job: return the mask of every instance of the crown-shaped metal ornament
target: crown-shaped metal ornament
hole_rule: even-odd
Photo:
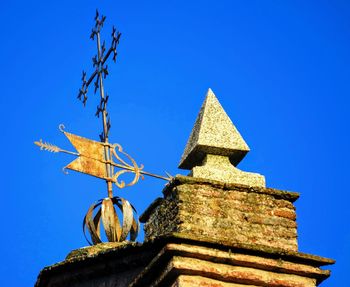
[[[144,179],[144,175],[151,176],[168,181],[172,178],[169,174],[162,176],[150,173],[143,170],[143,165],[138,165],[134,159],[128,154],[124,152],[122,146],[118,144],[112,144],[108,141],[111,124],[107,110],[108,96],[104,90],[103,80],[109,75],[108,71],[107,60],[112,56],[115,63],[117,56],[117,48],[121,35],[113,26],[110,48],[106,51],[106,45],[104,40],[101,46],[101,38],[100,33],[105,21],[106,17],[101,15],[96,10],[95,24],[90,36],[91,40],[96,40],[97,44],[97,54],[92,58],[93,62],[94,71],[88,79],[85,70],[82,74],[82,86],[79,91],[78,99],[82,101],[85,108],[88,97],[87,98],[88,89],[94,80],[94,94],[99,90],[100,100],[95,115],[102,118],[103,130],[99,136],[101,141],[91,140],[65,131],[63,125],[59,126],[60,131],[63,132],[78,152],[74,152],[62,149],[55,145],[40,140],[35,142],[41,149],[56,153],[61,152],[77,156],[77,158],[63,168],[76,171],[97,177],[106,181],[107,187],[108,197],[100,200],[91,205],[86,214],[83,221],[83,231],[86,239],[90,245],[97,244],[102,242],[101,231],[101,227],[105,230],[106,237],[109,242],[120,242],[124,241],[129,237],[129,241],[135,241],[139,230],[139,221],[134,207],[126,200],[120,197],[113,195],[113,183],[119,188],[135,185],[140,179]],[[119,178],[126,173],[133,173],[132,181],[126,182]],[[119,218],[115,208],[120,210],[123,218]],[[86,229],[88,230],[91,240],[86,236]]]

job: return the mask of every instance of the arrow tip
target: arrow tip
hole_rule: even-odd
[[[42,149],[43,143],[41,138],[39,141],[34,141],[34,144],[38,146]]]

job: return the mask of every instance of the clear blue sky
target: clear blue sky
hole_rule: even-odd
[[[40,138],[70,149],[70,144],[57,128],[63,122],[68,130],[97,140],[101,128],[100,121],[93,116],[98,100],[91,95],[86,109],[76,100],[82,69],[92,71],[91,58],[95,52],[95,45],[89,38],[96,7],[107,16],[104,38],[108,39],[113,23],[123,32],[117,65],[109,64],[111,76],[104,82],[110,97],[109,109],[112,120],[111,141],[119,143],[151,172],[161,173],[165,170],[173,174],[187,173],[176,168],[207,89],[211,87],[251,148],[239,168],[264,174],[270,187],[300,192],[302,197],[296,202],[300,251],[337,259],[332,277],[321,286],[346,286],[348,281],[350,250],[349,166],[350,1],[198,1],[112,1],[15,1],[0,2],[1,46],[1,93],[2,155],[1,178],[2,216],[0,286],[32,286],[41,268],[64,259],[69,251],[86,245],[81,229],[82,219],[90,203],[106,195],[104,182],[78,173],[63,174],[60,169],[73,159],[69,155],[41,153],[32,143]],[[135,187],[118,193],[131,201],[141,213],[161,192],[164,182],[148,178]]]

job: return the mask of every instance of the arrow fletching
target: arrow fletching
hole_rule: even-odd
[[[62,150],[57,146],[50,143],[44,142],[43,142],[41,138],[40,141],[36,141],[33,143],[40,147],[41,150],[44,150],[55,153],[59,152]]]

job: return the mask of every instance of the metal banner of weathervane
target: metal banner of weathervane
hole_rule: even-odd
[[[109,49],[106,51],[105,41],[101,46],[101,41],[100,32],[106,19],[105,15],[100,17],[98,11],[96,11],[95,24],[90,36],[92,40],[96,39],[97,45],[97,55],[93,57],[93,66],[95,69],[91,76],[87,79],[84,70],[82,76],[82,86],[79,91],[78,98],[85,106],[88,98],[87,95],[89,86],[94,80],[94,94],[99,90],[100,96],[100,101],[95,115],[102,118],[103,130],[99,136],[100,142],[88,139],[65,131],[62,124],[59,128],[65,135],[75,148],[77,152],[74,152],[62,149],[55,145],[40,140],[35,142],[41,149],[56,153],[61,152],[77,156],[77,158],[67,165],[64,169],[69,169],[97,177],[105,180],[107,184],[108,197],[100,200],[91,205],[84,218],[83,225],[84,236],[90,245],[97,244],[102,242],[101,234],[100,230],[102,226],[109,242],[121,242],[126,240],[128,236],[131,241],[135,241],[139,230],[139,222],[137,217],[135,208],[125,199],[113,195],[113,183],[119,188],[135,185],[135,184],[146,175],[170,181],[171,177],[168,173],[166,177],[146,172],[143,169],[143,165],[138,165],[132,157],[123,151],[122,145],[109,143],[108,139],[111,126],[107,110],[108,95],[104,91],[103,80],[108,74],[108,68],[106,63],[110,56],[113,55],[113,61],[116,62],[117,52],[117,48],[121,35],[113,26],[112,33],[112,41]],[[127,183],[119,178],[126,173],[133,173],[133,179]],[[120,210],[122,215],[122,222],[116,211],[116,207]],[[91,242],[86,235],[86,229],[90,232]]]

